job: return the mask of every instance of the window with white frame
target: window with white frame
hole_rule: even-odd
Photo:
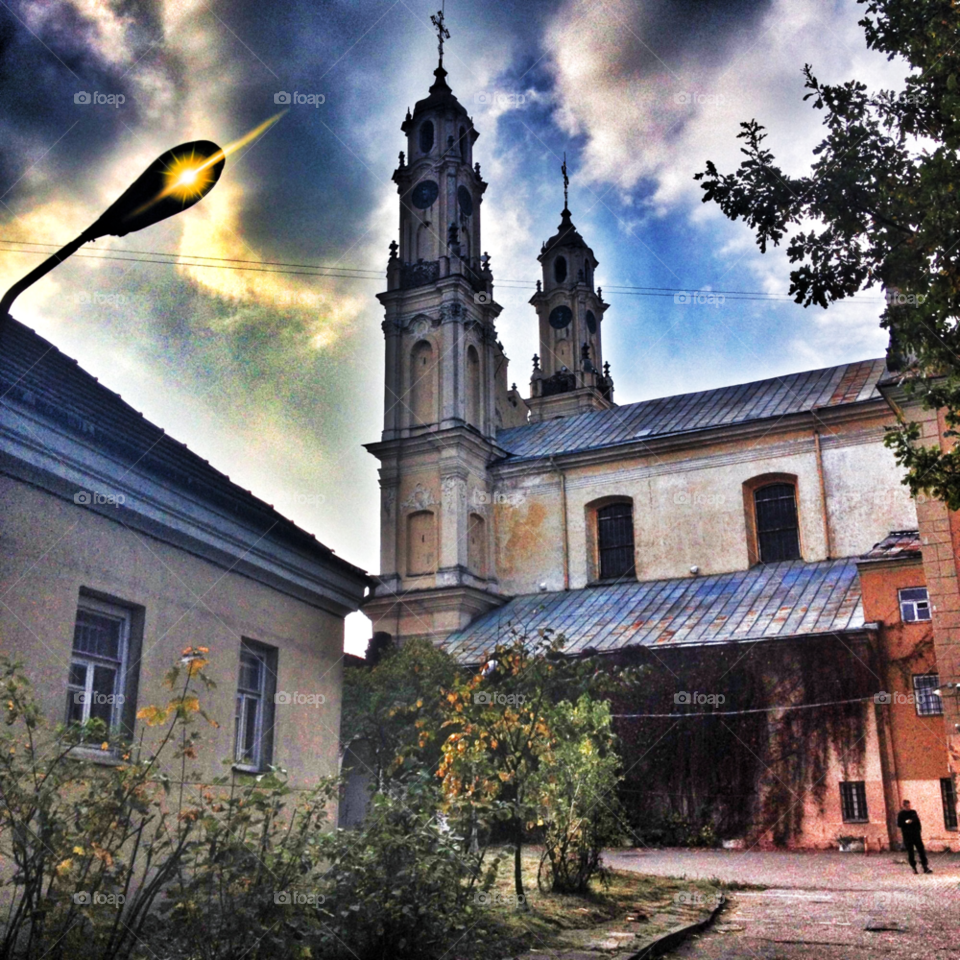
[[[939,676],[936,672],[912,676],[916,710],[919,716],[934,716],[943,714],[943,706],[941,698],[937,691],[939,687]]]
[[[273,699],[275,687],[276,650],[246,640],[241,644],[239,675],[236,699],[235,730],[235,764],[242,769],[261,771],[272,763]]]
[[[66,719],[68,723],[84,723],[94,720],[101,720],[109,731],[119,728],[123,712],[125,679],[129,656],[131,612],[127,609],[83,596],[78,606],[69,671]]]
[[[932,617],[927,588],[923,587],[903,588],[898,591],[901,616],[902,622],[930,621]]]

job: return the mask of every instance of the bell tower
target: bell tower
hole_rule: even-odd
[[[569,180],[565,156],[562,168],[565,201],[557,233],[543,244],[539,259],[542,269],[542,280],[537,282],[537,291],[529,302],[538,310],[540,353],[535,359],[529,400],[532,422],[613,407],[613,381],[609,374],[609,364],[603,364],[601,328],[603,315],[609,305],[602,301],[601,291],[594,288],[594,273],[598,263],[591,249],[574,226],[568,204]]]
[[[481,252],[481,207],[486,186],[472,152],[478,134],[469,115],[448,86],[442,60],[444,40],[449,37],[440,12],[431,19],[438,31],[440,58],[428,96],[417,103],[401,125],[407,144],[393,175],[399,197],[399,239],[390,243],[386,291],[377,296],[385,309],[385,401],[382,439],[365,447],[380,460],[381,514],[381,564],[377,585],[364,607],[377,632],[386,632],[400,642],[415,635],[440,641],[501,601],[496,578],[492,500],[486,465],[504,454],[495,445],[497,428],[516,422],[519,397],[507,390],[507,360],[496,334],[495,321],[502,308],[494,301],[490,258]]]

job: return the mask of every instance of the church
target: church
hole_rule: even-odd
[[[624,754],[623,801],[636,842],[723,841],[729,846],[857,847],[888,850],[897,843],[896,816],[905,798],[919,810],[929,847],[958,849],[955,762],[949,743],[957,705],[942,687],[937,665],[955,636],[935,621],[939,585],[928,590],[931,556],[955,557],[943,504],[914,502],[882,437],[895,411],[909,404],[883,357],[621,406],[603,347],[603,325],[617,322],[597,283],[598,262],[566,199],[556,231],[539,251],[541,276],[529,301],[540,338],[526,397],[512,384],[496,325],[500,311],[480,226],[486,184],[473,151],[480,132],[447,83],[441,47],[434,83],[401,123],[407,146],[393,175],[399,198],[399,235],[391,244],[384,293],[385,399],[382,437],[365,448],[379,460],[381,542],[379,575],[363,607],[382,639],[428,638],[466,664],[482,664],[498,642],[548,631],[565,637],[567,654],[647,668],[643,692],[613,705]]]

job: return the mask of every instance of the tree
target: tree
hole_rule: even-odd
[[[796,178],[780,168],[765,144],[765,129],[755,119],[740,125],[746,158],[734,174],[720,174],[712,161],[696,177],[704,191],[703,202],[715,201],[731,220],[742,218],[754,231],[761,252],[790,235],[787,252],[792,264],[790,292],[798,304],[823,306],[878,285],[884,287],[887,303],[880,322],[890,333],[889,361],[927,408],[943,408],[950,431],[960,426],[960,211],[957,200],[960,189],[960,18],[952,0],[857,0],[867,8],[860,22],[870,48],[906,62],[905,90],[870,90],[856,79],[837,85],[821,84],[809,64],[804,67],[806,100],[823,113],[827,136],[815,149],[811,174]],[[924,490],[945,501],[951,509],[960,509],[960,452],[918,447],[919,428],[903,421],[888,430],[886,442],[907,472],[905,480],[914,494]]]
[[[458,668],[453,658],[426,640],[410,640],[399,649],[386,648],[373,668],[349,668],[344,671],[343,709],[341,725],[344,742],[364,740],[370,744],[375,763],[374,777],[376,789],[382,789],[388,781],[415,765],[435,770],[439,762],[439,746],[426,742],[421,745],[418,721],[436,729],[441,721],[443,691],[454,684]]]
[[[460,677],[447,694],[440,739],[442,758],[438,772],[448,804],[453,809],[467,808],[473,815],[505,820],[514,846],[514,883],[519,905],[525,901],[520,859],[526,829],[543,824],[544,810],[560,808],[564,801],[547,772],[557,764],[564,744],[575,740],[582,745],[593,728],[603,731],[603,722],[591,715],[589,692],[601,692],[621,680],[621,675],[600,670],[596,661],[563,657],[564,638],[545,629],[532,639],[514,632],[509,643],[498,644],[486,666],[471,677]],[[604,741],[583,755],[602,762],[611,743],[605,734]],[[573,792],[583,789],[586,763],[579,768],[579,780],[562,782]],[[431,738],[431,730],[421,722],[424,743]]]

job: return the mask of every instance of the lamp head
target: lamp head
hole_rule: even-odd
[[[208,193],[219,179],[225,163],[225,152],[213,141],[199,140],[184,143],[167,151],[150,164],[141,175],[101,216],[86,232],[86,239],[94,239],[108,234],[120,236],[142,229],[178,213],[194,205]]]

